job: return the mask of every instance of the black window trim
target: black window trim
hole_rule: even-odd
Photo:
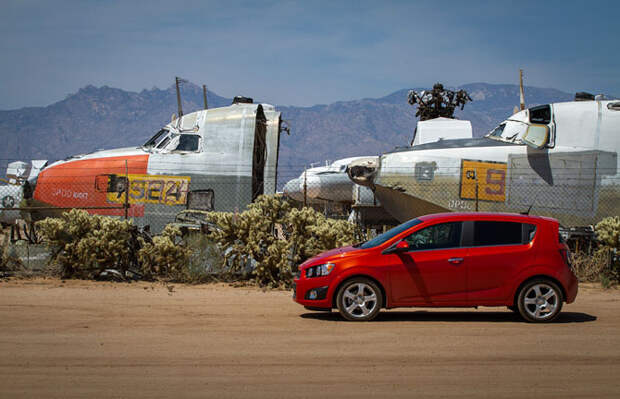
[[[534,240],[538,232],[538,224],[533,222],[534,221],[529,222],[505,220],[488,220],[480,219],[478,220],[472,220],[464,221],[463,224],[461,240],[461,244],[463,248],[499,247],[504,246],[515,246],[530,245]],[[521,243],[486,245],[473,245],[474,233],[474,222],[508,222],[521,224]],[[526,225],[534,225],[534,235],[530,241],[526,239],[527,232]]]

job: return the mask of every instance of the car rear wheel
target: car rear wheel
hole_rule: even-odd
[[[519,294],[517,304],[519,312],[524,319],[529,322],[549,322],[555,319],[560,313],[563,303],[562,292],[555,282],[545,279],[536,279],[529,282],[523,286]]]
[[[339,290],[337,296],[337,306],[340,313],[344,318],[350,321],[369,321],[375,318],[378,314],[382,306],[382,294],[380,288],[372,281],[366,278],[359,277],[346,281]]]

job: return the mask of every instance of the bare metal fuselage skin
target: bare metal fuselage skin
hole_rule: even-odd
[[[469,211],[522,212],[532,206],[532,213],[557,218],[564,226],[578,226],[594,224],[605,217],[620,214],[620,178],[618,174],[618,156],[620,132],[620,103],[616,101],[589,101],[550,104],[541,118],[540,111],[543,106],[522,111],[512,116],[485,138],[441,141],[394,151],[381,156],[373,166],[374,170],[362,179],[352,176],[353,181],[374,187],[376,195],[386,209],[398,220],[403,221],[429,213],[451,211]]]
[[[284,194],[297,201],[314,204],[326,201],[350,204],[354,202],[354,184],[347,175],[346,167],[349,163],[359,159],[368,157],[352,157],[338,160],[328,165],[306,169],[299,177],[289,180],[285,185],[283,189]]]
[[[126,212],[123,206],[128,206],[127,214],[139,225],[150,224],[155,231],[174,220],[176,214],[187,207],[191,199],[207,193],[207,209],[222,211],[242,211],[258,194],[275,193],[280,127],[280,114],[272,106],[263,104],[234,104],[229,106],[190,113],[168,124],[144,146],[103,151],[73,157],[53,163],[41,170],[32,182],[34,189],[30,204],[48,209],[32,212],[33,219],[57,215],[55,208],[86,208],[90,213],[121,216]],[[116,191],[113,187],[116,181],[127,182],[127,187]]]

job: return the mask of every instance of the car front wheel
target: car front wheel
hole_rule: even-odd
[[[372,281],[366,278],[354,278],[344,283],[337,293],[337,306],[340,313],[344,318],[350,321],[369,321],[375,318],[378,314],[382,306],[382,294],[380,288]]]
[[[544,279],[536,279],[529,282],[523,286],[519,294],[517,303],[519,312],[524,319],[529,322],[549,322],[555,319],[559,315],[563,303],[562,292],[558,286],[552,281]]]

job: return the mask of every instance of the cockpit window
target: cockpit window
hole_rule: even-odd
[[[186,134],[172,133],[166,129],[162,129],[144,144],[143,147],[148,148],[153,148],[165,151],[174,151],[195,152],[199,151],[200,143],[200,136],[195,134]]]
[[[541,106],[533,107],[529,109],[530,122],[538,124],[549,124],[551,121],[551,109],[550,105],[543,105]]]
[[[162,129],[159,131],[142,146],[147,147],[158,147],[159,149],[159,145],[166,139],[169,132],[167,129]]]
[[[502,123],[492,131],[489,135],[489,136],[496,137],[501,137],[502,135],[502,133],[506,125],[505,123]]]
[[[178,141],[176,147],[172,150],[177,151],[198,151],[199,147],[199,141],[200,137],[197,135],[189,134],[179,134]]]
[[[166,145],[168,145],[171,136],[168,134],[157,144],[156,148],[161,149],[166,147]]]
[[[517,120],[509,119],[501,124],[485,137],[492,139],[515,144],[523,144],[522,139],[523,136],[527,130],[528,124],[524,122]]]

